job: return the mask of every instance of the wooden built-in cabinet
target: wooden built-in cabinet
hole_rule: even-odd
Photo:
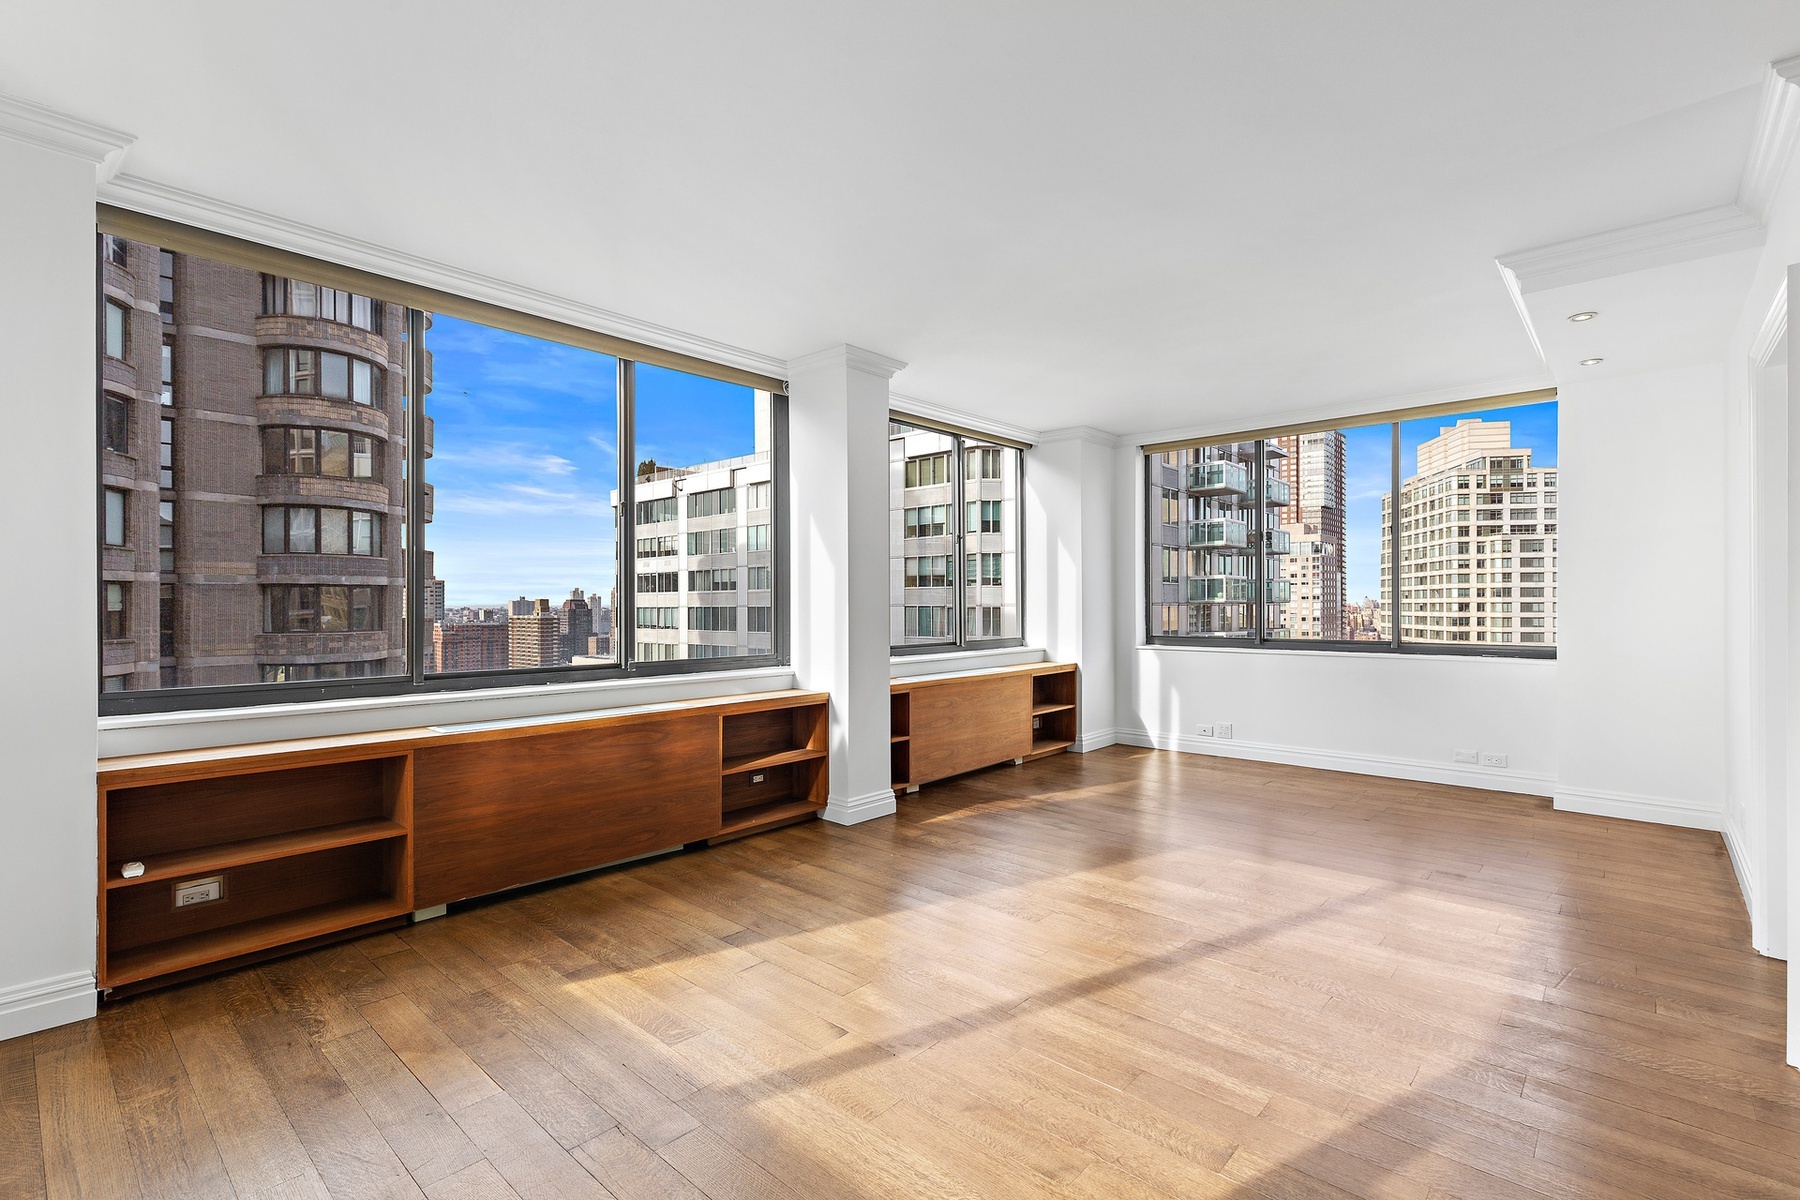
[[[403,921],[412,912],[694,843],[723,841],[810,818],[826,805],[827,696],[789,691],[559,718],[407,730],[105,760],[99,764],[99,981],[107,991],[166,982]],[[208,880],[216,880],[220,898],[182,905],[177,900]]]
[[[896,680],[890,684],[891,782],[896,791],[916,790],[919,785],[1003,762],[1028,760],[1068,749],[1077,738],[1077,670],[1074,664],[1042,663],[1030,665]]]

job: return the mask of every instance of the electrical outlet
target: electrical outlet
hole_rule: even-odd
[[[1479,752],[1472,749],[1455,749],[1453,753],[1453,760],[1458,763],[1477,764],[1480,760]]]
[[[222,900],[224,896],[224,878],[221,874],[209,877],[182,882],[175,885],[173,890],[174,908],[179,909]]]
[[[1224,739],[1231,739],[1233,736],[1233,726],[1229,723],[1220,723],[1214,725],[1214,736]]]
[[[1196,731],[1199,736],[1208,737],[1214,736],[1214,726],[1207,724],[1197,726]]]
[[[1484,767],[1505,768],[1508,760],[1507,755],[1502,753],[1482,752],[1480,756],[1480,765]]]
[[[1033,717],[1032,722],[1032,729],[1035,731],[1042,729],[1042,717]]]
[[[760,773],[751,775],[750,784],[759,784],[765,781],[765,775]]]

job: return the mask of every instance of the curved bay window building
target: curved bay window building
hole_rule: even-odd
[[[1277,524],[1277,513],[1292,502],[1292,486],[1277,474],[1276,464],[1288,454],[1277,439],[1223,443],[1162,452],[1148,456],[1151,635],[1255,639],[1257,632],[1255,607],[1259,583],[1270,609],[1264,621],[1273,628],[1291,593],[1292,582],[1282,576],[1281,563],[1292,549],[1291,533]],[[1258,555],[1265,560],[1259,573]]]
[[[404,525],[405,503],[406,309],[377,300],[109,235],[101,240],[103,689],[140,690],[371,677],[406,672]]]

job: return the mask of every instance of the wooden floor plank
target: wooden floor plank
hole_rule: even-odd
[[[1536,798],[1122,747],[975,773],[903,798],[896,818],[848,828],[817,822],[466,906],[439,919],[106,1007],[97,1020],[0,1044],[0,1196],[376,1197],[489,1200],[532,1198],[1063,1200],[1512,1200],[1800,1197],[1800,1076],[1784,1064],[1786,966],[1755,955],[1730,865],[1717,834],[1561,813]]]

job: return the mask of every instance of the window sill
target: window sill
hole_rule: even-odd
[[[787,689],[796,685],[792,667],[776,666],[661,675],[646,678],[593,680],[387,696],[371,696],[226,708],[118,715],[98,718],[99,758],[393,729],[564,717],[625,707]]]
[[[1349,650],[1231,645],[1140,643],[1135,647],[1139,652],[1212,653],[1263,655],[1280,655],[1293,657],[1396,661],[1424,658],[1437,659],[1466,659],[1490,662],[1536,664],[1543,663],[1552,664],[1557,660],[1554,654],[1533,653],[1523,654],[1503,651],[1486,653],[1472,650],[1443,650],[1436,647],[1410,649],[1403,652],[1386,648],[1363,650]]]
[[[1002,649],[958,650],[890,658],[890,679],[901,679],[942,673],[947,670],[968,669],[1019,665],[1047,661],[1049,655],[1042,648],[1011,647]]]

